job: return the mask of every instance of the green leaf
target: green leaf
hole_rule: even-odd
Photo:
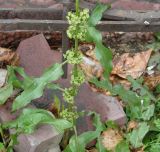
[[[27,85],[25,89],[24,87],[24,91],[21,94],[21,95],[16,98],[12,106],[12,111],[15,111],[21,108],[26,106],[28,104],[33,100],[42,96],[43,95],[43,91],[46,86],[53,81],[55,81],[59,79],[63,74],[62,65],[60,64],[54,64],[54,65],[47,69],[44,73],[40,78],[34,78],[28,87]]]
[[[116,152],[130,152],[129,146],[128,142],[127,142],[123,140],[124,141],[122,141],[116,146],[115,151]]]
[[[142,122],[144,123],[140,123],[138,128],[132,131],[129,135],[129,140],[131,144],[134,148],[138,148],[142,146],[143,146],[143,145],[142,141],[145,136],[148,132],[149,131],[149,127],[146,122]]]
[[[59,84],[50,83],[47,85],[47,89],[56,90],[60,88]]]
[[[0,152],[6,152],[5,148],[3,143],[0,142]]]
[[[101,19],[104,12],[105,11],[111,7],[110,5],[102,4],[98,4],[94,9],[92,12],[92,13],[89,19],[88,24],[91,26],[96,26]]]
[[[89,113],[89,115],[93,115],[93,122],[96,127],[96,130],[94,131],[89,131],[82,134],[78,136],[77,143],[78,141],[78,147],[75,145],[77,145],[76,142],[76,137],[74,136],[73,135],[69,142],[69,144],[65,150],[63,151],[66,152],[76,152],[78,148],[78,151],[80,152],[84,152],[85,150],[86,145],[98,137],[99,137],[103,129],[103,125],[100,120],[100,116],[93,112]]]
[[[0,88],[0,105],[4,104],[11,95],[12,95],[13,91],[13,86],[10,84],[8,84],[2,88]]]
[[[86,41],[91,42],[98,43],[102,43],[102,35],[95,27],[89,26],[88,25],[86,37]]]
[[[127,77],[127,78],[130,83],[131,81],[132,86],[137,89],[140,89],[141,95],[145,96],[146,94],[151,100],[156,101],[156,99],[150,91],[145,88],[130,76]]]
[[[107,78],[108,78],[110,73],[111,73],[112,69],[112,54],[110,50],[111,49],[106,48],[103,44],[96,44],[96,46],[95,50],[97,59],[99,60],[101,64],[104,69],[104,77]]]
[[[60,99],[55,95],[54,98],[54,106],[57,110],[59,115],[60,112],[61,106],[61,104]]]
[[[55,127],[58,131],[63,132],[64,130],[72,127],[72,124],[69,122],[65,120],[61,119],[56,119],[49,111],[40,109],[24,109],[22,113],[16,120],[3,124],[3,128],[7,129],[10,128],[10,129],[12,128],[16,129],[17,132],[27,133],[28,134],[33,133],[36,128],[39,124],[49,124]]]
[[[14,66],[8,66],[7,68],[8,74],[8,78],[7,82],[10,84],[12,84],[14,88],[18,88],[23,89],[28,86],[32,83],[33,79],[26,75],[23,68]],[[22,81],[21,79],[20,81],[16,74],[18,74],[22,77]]]
[[[160,143],[153,143],[151,146],[150,151],[148,152],[160,152]]]
[[[150,120],[151,118],[154,114],[155,109],[155,105],[153,104],[151,105],[149,105],[149,106],[145,108],[145,112],[144,110],[142,114],[142,119],[146,121],[146,120]]]
[[[107,128],[117,129],[118,127],[115,121],[109,120],[110,121],[106,121],[105,126],[106,124]]]
[[[158,33],[155,33],[155,36],[159,42],[160,40],[160,32],[156,32]]]
[[[86,41],[90,42],[94,42],[96,47],[95,46],[95,51],[97,59],[99,60],[104,69],[104,76],[105,78],[109,78],[109,75],[112,70],[112,54],[109,48],[106,48],[102,43],[102,37],[101,32],[98,31],[95,27],[96,24],[101,20],[103,12],[108,8],[109,8],[109,5],[104,5],[100,4],[94,9],[91,16],[90,17],[88,24],[87,32],[86,37]]]
[[[102,142],[102,138],[99,136],[97,139],[96,147],[98,151],[99,152],[107,152],[106,148],[103,146]]]

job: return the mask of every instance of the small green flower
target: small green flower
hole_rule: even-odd
[[[77,89],[73,88],[75,87],[71,87],[69,88],[65,88],[63,93],[63,97],[66,102],[72,104],[74,103],[74,98],[77,94]]]
[[[75,112],[69,111],[68,109],[64,109],[60,114],[60,118],[61,117],[66,120],[67,120],[72,123],[74,122],[74,119],[75,121],[78,117],[78,114]]]
[[[64,58],[66,58],[68,62],[68,63],[73,64],[80,64],[82,61],[82,57],[83,59],[82,53],[79,51],[77,51],[72,48],[71,50],[68,50],[64,56]]]
[[[87,30],[87,24],[89,17],[89,10],[87,9],[83,9],[85,10],[80,11],[78,15],[77,14],[73,12],[69,12],[67,18],[69,25],[70,25],[67,31],[67,33],[68,37],[72,39],[76,39],[76,38],[82,41],[84,41],[86,36]]]
[[[78,69],[74,69],[71,76],[71,84],[78,86],[80,86],[85,80],[85,76],[83,72],[79,67]]]

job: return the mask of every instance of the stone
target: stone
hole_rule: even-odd
[[[19,144],[14,147],[15,152],[60,152],[59,142],[62,140],[63,134],[58,132],[53,126],[49,125],[40,125],[35,131],[34,133],[30,134],[21,134],[18,138],[18,140]],[[15,119],[20,113],[20,111],[15,114],[11,114],[10,110],[11,106],[11,101],[4,106],[1,106],[0,109],[0,123],[2,123],[10,121]],[[15,131],[11,129],[9,133],[13,133]],[[32,107],[33,109],[33,105],[28,107]],[[50,151],[53,150],[55,151]]]
[[[0,0],[0,3],[3,3],[4,1],[5,0]]]
[[[104,95],[100,93],[94,92],[91,89],[88,84],[83,84],[80,89],[79,92],[79,93],[76,98],[76,103],[79,111],[85,110],[86,111],[92,111],[96,112],[101,115],[101,120],[104,122],[108,120],[112,120],[116,122],[119,126],[123,126],[126,122],[126,118],[127,119],[124,111],[118,100],[114,97]],[[85,118],[80,118],[78,121],[78,129],[79,133],[81,133],[85,131],[92,130],[93,128],[92,122],[90,117],[83,117]]]
[[[158,10],[159,7],[160,9],[160,4],[153,3],[144,1],[132,0],[119,0],[112,3],[112,8],[120,9],[133,10],[156,10],[154,9]]]
[[[50,48],[50,47],[45,38],[43,34],[39,34],[39,35],[34,36],[30,38],[26,39],[22,41],[21,42],[17,50],[18,55],[19,53],[20,59],[20,63],[19,63],[21,67],[23,67],[26,73],[31,76],[38,77],[42,74],[45,69],[50,66],[54,63],[54,53]]]
[[[61,152],[60,147],[58,146],[56,147],[51,148],[47,151],[50,152]]]
[[[6,80],[7,74],[7,70],[4,69],[0,69],[0,88],[4,85]]]
[[[94,92],[91,89],[87,83],[84,83],[80,88],[80,89],[76,98],[76,104],[79,112],[80,111],[94,111],[100,114],[101,118],[102,121],[104,122],[108,120],[112,120],[116,122],[119,126],[121,126],[125,125],[127,119],[124,111],[123,110],[122,106],[121,106],[119,101],[114,97],[104,95],[100,93]],[[93,130],[94,128],[92,124],[91,118],[86,116],[87,117],[83,117],[79,118],[77,125],[78,129],[78,132],[81,133],[85,131]],[[54,95],[58,96],[60,99],[60,101],[64,102],[62,95],[60,91],[56,91],[46,90],[45,91],[43,98],[44,100],[44,104],[47,103],[52,103],[54,98]],[[58,81],[62,87],[62,88],[69,87],[69,79],[62,79]],[[36,106],[42,108],[44,105],[43,106],[37,102],[33,102],[36,103]],[[47,106],[44,107],[47,108]]]
[[[63,8],[63,4],[58,3],[50,6],[48,7],[50,8],[62,10]]]
[[[30,0],[30,3],[34,5],[41,6],[47,6],[52,5],[56,3],[55,0]]]
[[[27,135],[23,134],[19,136],[18,140],[19,142],[19,144],[14,147],[16,148],[14,148],[16,152],[49,152],[54,149],[55,150],[51,152],[60,152],[59,144],[62,139],[63,135],[63,134],[58,133],[56,129],[49,125],[41,125],[33,134]]]

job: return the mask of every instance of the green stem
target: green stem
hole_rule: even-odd
[[[76,13],[78,16],[79,10],[79,0],[76,0]]]
[[[3,129],[0,123],[0,133],[4,146],[6,146],[6,143],[4,137]]]
[[[74,126],[75,138],[76,150],[76,152],[79,152],[79,148],[78,137],[76,126],[77,125]]]

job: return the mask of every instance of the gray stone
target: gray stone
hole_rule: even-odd
[[[57,147],[53,147],[48,150],[48,152],[61,152],[60,147],[58,145]]]
[[[18,152],[48,152],[50,149],[50,152],[51,152],[52,149],[56,150],[52,152],[59,152],[59,144],[63,136],[63,134],[61,134],[55,129],[52,126],[48,125],[42,125],[44,126],[40,126],[33,134],[28,135],[24,134],[20,135],[18,139],[19,143],[19,144],[15,146],[15,151]]]
[[[61,142],[63,135],[63,134],[58,132],[53,126],[49,125],[41,125],[36,129],[34,133],[30,134],[21,134],[18,138],[19,144],[14,147],[15,152],[60,152],[59,143]],[[6,105],[8,106],[1,106],[0,109],[0,123],[9,122],[7,121],[13,120],[20,114],[19,112],[13,115],[10,111],[11,104],[10,103]],[[8,131],[12,134],[14,131],[15,130],[11,129]]]
[[[39,77],[47,67],[51,66],[54,62],[54,53],[51,49],[43,34],[38,34],[40,35],[37,35],[22,41],[21,42],[17,50],[18,55],[19,53],[20,59],[20,66],[22,66],[27,74],[31,76],[34,76]]]

